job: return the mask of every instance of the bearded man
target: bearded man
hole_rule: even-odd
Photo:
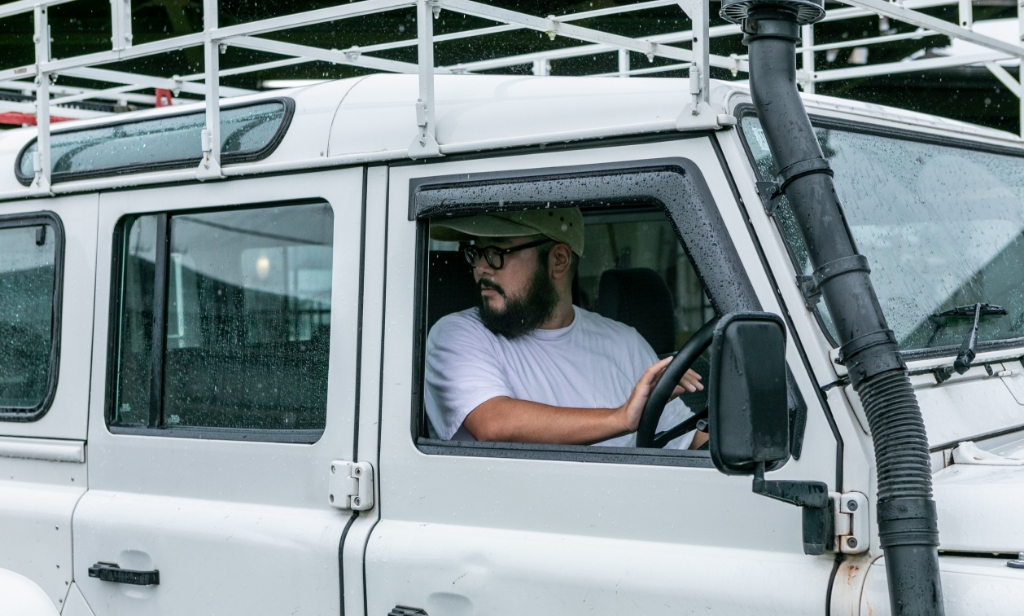
[[[572,284],[584,246],[584,222],[577,208],[490,213],[433,223],[430,232],[432,239],[463,242],[462,251],[471,266],[480,292],[480,306],[442,317],[431,329],[426,345],[425,402],[432,437],[440,439],[633,447],[640,416],[649,395],[671,358],[659,361],[653,349],[634,328],[572,305]],[[690,414],[678,395],[703,389],[699,375],[689,370],[678,384],[659,424],[659,431],[678,424]],[[691,433],[675,439],[668,447],[698,446]]]

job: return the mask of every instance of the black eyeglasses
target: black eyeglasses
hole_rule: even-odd
[[[504,264],[504,255],[523,250],[540,246],[555,241],[550,239],[544,239],[508,248],[499,248],[495,246],[480,247],[473,245],[466,245],[461,247],[461,251],[469,264],[475,267],[481,255],[492,269],[498,270],[502,268]]]

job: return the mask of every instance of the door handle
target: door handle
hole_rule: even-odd
[[[121,569],[118,564],[112,563],[98,562],[88,569],[89,577],[97,578],[103,581],[118,583],[147,586],[147,585],[159,585],[159,570],[143,571],[125,569]]]

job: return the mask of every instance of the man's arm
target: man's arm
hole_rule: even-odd
[[[590,445],[637,431],[643,408],[654,386],[672,358],[666,358],[647,369],[635,386],[628,400],[621,407],[605,409],[558,407],[506,397],[491,398],[478,406],[467,416],[462,425],[479,441]],[[673,391],[673,399],[685,391],[695,391],[703,388],[696,373],[689,370]]]
[[[505,397],[496,397],[485,402],[474,409],[463,422],[463,426],[479,441],[588,445],[606,440],[627,433],[620,409],[592,409],[559,407]]]

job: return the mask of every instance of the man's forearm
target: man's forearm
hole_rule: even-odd
[[[497,396],[480,405],[469,414],[462,425],[479,441],[588,445],[630,433],[624,426],[621,409],[566,408]]]

